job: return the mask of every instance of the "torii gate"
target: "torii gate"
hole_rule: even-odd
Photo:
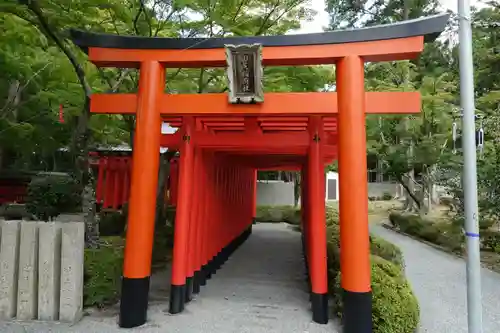
[[[71,32],[74,43],[87,52],[90,60],[99,67],[140,68],[139,90],[137,94],[93,94],[90,107],[93,113],[136,114],[136,124],[121,300],[119,326],[124,327],[138,327],[146,322],[154,227],[156,192],[160,146],[177,147],[180,151],[180,162],[171,287],[170,313],[180,313],[191,296],[250,234],[255,210],[255,175],[258,168],[300,168],[303,174],[302,211],[306,258],[310,279],[313,321],[324,324],[328,322],[326,239],[324,191],[324,165],[339,156],[341,267],[344,309],[343,322],[345,332],[367,333],[372,331],[371,292],[368,219],[365,114],[416,113],[420,112],[420,96],[418,92],[364,92],[364,62],[408,60],[420,55],[425,41],[433,41],[444,29],[449,15],[438,15],[404,22],[367,28],[301,35],[217,38],[155,38],[107,35],[78,31]],[[263,66],[336,64],[337,78],[337,93],[267,93],[262,103],[236,105],[228,103],[227,94],[165,94],[165,68],[226,67],[226,44],[238,45],[254,43],[262,45]],[[162,137],[160,132],[162,117],[181,128],[179,133]]]

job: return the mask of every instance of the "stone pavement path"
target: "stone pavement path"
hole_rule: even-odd
[[[340,332],[332,321],[327,325],[312,324],[301,253],[300,235],[285,224],[256,224],[247,242],[241,246],[218,272],[212,278],[197,298],[188,304],[184,313],[174,316],[168,315],[168,301],[166,297],[168,293],[168,272],[161,273],[153,278],[148,324],[143,327],[130,330],[119,330],[116,324],[116,312],[111,315],[87,316],[80,322],[72,327],[68,325],[43,323],[0,323],[0,332],[11,333],[30,332],[60,332],[103,333],[124,332],[215,333],[329,333]]]
[[[421,327],[418,333],[467,333],[466,273],[464,260],[455,256],[443,252],[413,239],[386,229],[380,226],[371,224],[372,232],[399,246],[403,252],[406,265],[406,273],[419,300],[421,311]],[[500,275],[483,267],[482,273],[483,311],[483,333],[500,333]]]

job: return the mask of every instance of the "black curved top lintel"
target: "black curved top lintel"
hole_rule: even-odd
[[[440,14],[401,22],[356,29],[347,29],[318,33],[269,36],[231,37],[219,38],[176,38],[127,36],[95,33],[74,29],[70,29],[70,36],[74,43],[86,52],[91,47],[129,49],[206,49],[223,48],[227,44],[249,44],[258,43],[265,47],[320,45],[385,40],[418,36],[424,36],[426,42],[430,42],[437,38],[445,28],[449,18],[449,14]]]

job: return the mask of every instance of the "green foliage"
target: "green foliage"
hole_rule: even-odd
[[[101,231],[101,235],[106,234],[117,234],[117,236],[110,236],[102,237],[100,247],[96,249],[85,249],[85,255],[84,288],[84,306],[88,307],[92,306],[101,307],[114,304],[119,300],[120,294],[121,278],[123,270],[123,251],[124,247],[123,226],[122,222],[126,221],[126,208],[124,213],[117,212],[113,213],[107,212],[102,220],[100,227],[105,229]],[[154,240],[152,258],[152,266],[153,270],[164,268],[166,263],[170,261],[173,244],[173,226],[169,223],[165,223],[166,219],[162,219],[156,226]],[[169,214],[175,213],[175,210],[171,208]]]
[[[154,268],[162,268],[171,258],[171,253],[173,246],[174,230],[173,225],[169,223],[164,223],[169,220],[162,219],[155,227],[155,235],[153,247],[153,253],[152,260]]]
[[[402,252],[397,246],[379,237],[372,235],[370,237],[370,252],[373,254],[391,262],[399,267],[404,267],[404,260]]]
[[[295,225],[300,225],[301,216],[300,209],[292,206],[257,206],[256,219],[258,222],[277,223],[284,222]]]
[[[500,232],[496,231],[484,231],[482,232],[481,233],[481,243],[482,249],[489,251],[492,251],[500,254]]]
[[[370,235],[371,266],[373,307],[372,317],[374,333],[413,333],[418,326],[420,312],[418,302],[409,284],[404,275],[404,260],[401,250],[393,244],[378,237]],[[327,244],[329,283],[329,289],[334,302],[334,312],[342,318],[342,297],[340,265],[340,248],[338,211],[334,208],[327,205]]]
[[[387,260],[375,255],[371,255],[372,296],[372,311],[373,333],[413,333],[419,324],[420,312],[418,301],[412,291],[411,287],[405,277],[401,268]],[[339,272],[335,278],[334,283],[335,298],[334,296],[336,314],[342,318],[342,302],[339,296],[342,291],[340,284],[341,282],[341,273]]]
[[[88,307],[93,306],[102,307],[106,305],[114,304],[119,299],[121,288],[121,280],[123,260],[123,239],[120,237],[104,237],[100,240],[104,243],[97,249],[85,249],[84,276],[84,297],[83,295],[84,306]]]
[[[127,216],[126,212],[114,211],[104,211],[100,213],[99,227],[99,231],[101,236],[123,236],[125,229],[127,221]]]
[[[461,253],[463,252],[465,239],[461,227],[448,221],[441,221],[435,222],[424,219],[418,215],[408,214],[401,214],[396,212],[392,212],[389,217],[392,226],[403,232],[430,242],[444,247],[454,252]]]
[[[6,220],[32,220],[34,219],[33,215],[29,213],[26,207],[26,205],[22,204],[7,204],[0,206],[0,217],[4,218]]]
[[[73,213],[77,211],[80,206],[81,201],[81,197],[78,191],[79,187],[75,179],[67,175],[44,175],[46,176],[35,177],[30,183],[28,187],[28,195],[26,200],[26,204],[28,211],[36,216],[41,220],[48,221],[62,213]]]

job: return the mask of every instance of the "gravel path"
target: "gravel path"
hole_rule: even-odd
[[[406,273],[419,300],[421,309],[421,328],[419,333],[467,333],[466,273],[464,260],[455,256],[445,253],[427,245],[376,225],[372,225],[372,232],[399,246],[402,250],[405,258],[406,268]],[[500,275],[487,269],[482,268],[483,310],[483,333],[500,333]]]
[[[186,310],[180,315],[172,316],[166,313],[168,306],[168,288],[168,271],[155,276],[152,282],[152,288],[148,324],[143,327],[130,330],[119,330],[116,324],[116,309],[111,309],[111,314],[87,316],[73,327],[61,324],[27,323],[13,322],[0,324],[0,332],[10,333],[25,332],[62,332],[107,333],[128,331],[132,332],[207,333],[303,333],[331,333],[338,332],[333,321],[326,325],[312,324],[301,256],[300,235],[285,224],[254,224],[253,233],[247,241],[211,279],[198,297],[186,306]]]

